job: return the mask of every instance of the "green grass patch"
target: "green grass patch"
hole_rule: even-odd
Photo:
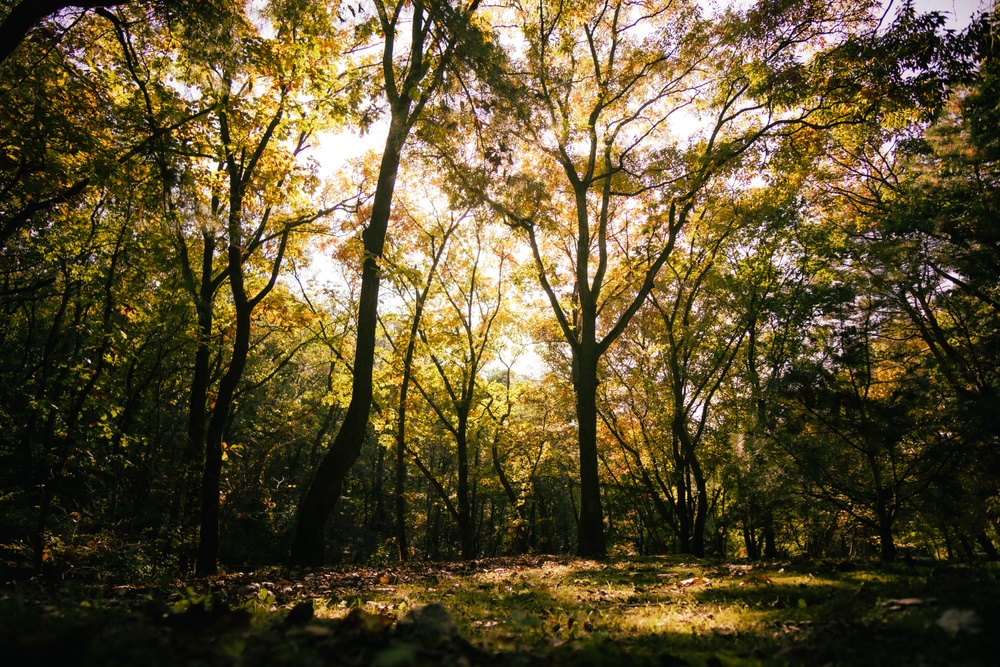
[[[898,566],[826,562],[760,565],[701,562],[671,557],[596,562],[563,558],[534,557],[445,564],[424,563],[381,569],[355,567],[306,571],[274,570],[142,587],[34,580],[9,584],[0,595],[0,641],[15,664],[34,664],[64,658],[82,664],[308,665],[331,664],[406,667],[425,664],[486,665],[707,665],[1000,665],[1000,605],[996,565],[960,566],[937,564]],[[412,612],[430,604],[442,604],[449,614],[428,625]]]

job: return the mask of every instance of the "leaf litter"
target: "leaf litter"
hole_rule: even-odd
[[[298,666],[327,665],[393,667],[445,666],[556,667],[655,665],[796,665],[993,664],[999,649],[996,629],[1000,611],[995,593],[996,569],[947,566],[912,568],[861,565],[849,570],[820,563],[756,565],[681,562],[669,557],[596,562],[556,557],[527,557],[451,563],[419,563],[380,568],[356,567],[226,574],[211,578],[138,585],[34,580],[8,583],[0,595],[0,637],[7,664],[141,665]]]

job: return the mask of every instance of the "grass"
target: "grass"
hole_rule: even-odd
[[[30,663],[49,646],[81,647],[84,664],[174,664],[239,665],[274,664],[333,664],[402,667],[425,664],[572,665],[706,665],[1000,665],[1000,571],[993,564],[973,567],[935,564],[893,566],[827,562],[763,565],[713,563],[669,557],[598,562],[563,558],[533,557],[446,564],[413,564],[402,567],[257,572],[154,587],[26,584],[0,594],[0,645],[14,645]],[[448,610],[462,636],[480,649],[410,637],[392,623],[416,608],[438,602]],[[313,616],[293,624],[288,611],[310,602]]]

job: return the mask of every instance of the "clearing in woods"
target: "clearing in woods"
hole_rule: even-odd
[[[8,582],[0,597],[0,638],[5,664],[164,665],[328,665],[394,667],[433,665],[567,666],[918,665],[994,665],[1000,662],[1000,603],[996,564],[965,566],[937,563],[882,565],[852,562],[714,563],[672,557],[642,558],[601,562],[542,556],[455,563],[303,570],[273,570],[143,585],[88,581],[72,577]]]

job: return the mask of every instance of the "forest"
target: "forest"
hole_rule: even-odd
[[[1000,84],[996,6],[984,7],[960,30],[945,29],[945,15],[867,0],[764,0],[736,3],[611,0],[2,0],[0,48],[0,562],[5,580],[33,575],[126,581],[256,570],[270,566],[387,565],[551,554],[594,559],[664,556],[749,563],[790,559],[968,563],[997,559],[1000,545]]]

